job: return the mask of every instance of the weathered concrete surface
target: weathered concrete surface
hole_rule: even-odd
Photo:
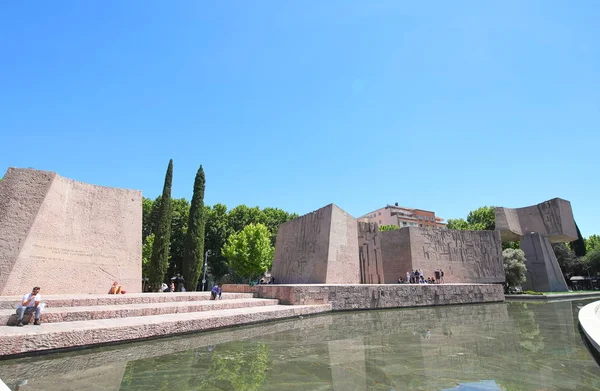
[[[360,283],[360,273],[358,253],[357,221],[335,205],[331,204],[323,208],[280,225],[278,229],[276,250],[272,271],[272,275],[277,283],[300,283],[304,284],[319,283]]]
[[[106,319],[169,314],[219,310],[262,306],[277,305],[279,301],[275,300],[249,298],[238,299],[186,301],[155,303],[145,303],[121,305],[107,305],[64,307],[49,308],[45,309],[41,316],[42,323],[48,323],[69,322],[96,319]],[[0,310],[0,325],[16,326],[17,320],[16,310]],[[26,314],[24,318],[26,322],[33,322],[33,314]]]
[[[410,307],[493,302],[504,301],[503,287],[498,284],[403,284],[388,285],[370,284],[343,285],[316,284],[312,285],[259,285],[256,297],[278,299],[283,304],[301,305],[314,304],[331,304],[333,310],[355,310]]]
[[[409,229],[405,228],[396,230],[380,232],[381,249],[384,277],[384,283],[389,284],[396,284],[400,278],[406,279],[406,272],[415,270],[413,267],[411,246]]]
[[[152,303],[180,302],[210,300],[210,292],[170,292],[168,293],[141,293],[121,295],[98,294],[94,295],[43,295],[43,301],[47,306],[47,308],[113,305],[145,304]],[[16,309],[21,299],[21,296],[0,296],[0,309]],[[234,299],[253,298],[253,293],[223,293],[223,299]]]
[[[249,324],[331,311],[331,305],[284,306],[278,305],[256,307],[161,315],[55,323],[51,323],[23,328],[2,326],[0,332],[0,356],[6,356],[48,350],[99,345],[111,342],[120,342],[206,330],[245,324]]]
[[[569,290],[549,240],[538,233],[532,233],[521,237],[521,248],[524,252],[526,257],[527,277],[525,282],[522,286],[524,290],[531,290],[539,292],[565,292]]]
[[[104,187],[87,184],[63,178],[54,173],[28,169],[9,168],[0,184],[0,295],[21,295],[28,292],[36,285],[42,287],[42,295],[56,293],[105,293],[115,279],[129,292],[141,292],[141,262],[142,196],[140,191]]]
[[[406,272],[421,268],[424,273],[424,278],[434,277],[434,270],[441,268],[444,272],[444,282],[449,283],[503,283],[505,279],[501,254],[502,250],[499,233],[495,231],[464,231],[411,227],[406,227],[398,230],[381,232],[382,253],[385,279],[386,284],[397,282],[400,277],[406,279]]]
[[[534,232],[539,233],[543,236],[548,238],[551,243],[560,242],[570,242],[576,240],[578,237],[570,202],[559,198],[555,198],[536,205],[515,209],[499,207],[495,208],[496,229],[501,232],[502,241],[519,241],[522,236]]]
[[[578,236],[570,202],[559,198],[555,198],[536,205],[516,209],[502,208],[495,208],[496,228],[501,234],[502,241],[521,241],[521,247],[525,254],[527,269],[527,279],[522,288],[540,291],[567,291],[568,287],[565,281],[550,243],[561,242],[570,242],[576,240]]]
[[[379,284],[384,283],[384,273],[381,252],[380,233],[377,224],[373,223],[358,222],[358,238],[360,270],[361,274],[360,279],[360,283],[373,284]]]

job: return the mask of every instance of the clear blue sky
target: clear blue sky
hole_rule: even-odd
[[[0,128],[2,144],[0,171],[10,166],[53,170],[66,177],[100,185],[139,189],[152,199],[160,194],[169,157],[174,159],[173,196],[190,198],[195,172],[202,163],[207,175],[206,203],[278,207],[302,214],[333,202],[356,217],[395,201],[404,206],[433,210],[442,218],[465,217],[469,210],[485,205],[520,207],[559,197],[570,200],[584,237],[599,232],[600,76],[600,1],[443,1],[431,2],[371,1],[179,1],[104,1],[4,2],[0,6]]]

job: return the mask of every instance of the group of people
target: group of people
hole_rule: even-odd
[[[409,284],[437,284],[444,283],[444,271],[441,269],[436,269],[434,272],[434,277],[429,277],[425,278],[422,269],[416,269],[413,271],[406,271],[406,281],[401,277],[398,282],[402,284],[404,283]]]

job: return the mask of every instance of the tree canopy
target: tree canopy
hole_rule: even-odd
[[[273,261],[274,251],[270,238],[271,234],[265,225],[260,223],[256,224],[249,223],[241,231],[230,236],[223,247],[222,252],[227,260],[227,265],[239,276],[250,280],[258,277],[263,273],[270,269]]]
[[[523,250],[510,248],[504,250],[502,254],[506,281],[506,291],[508,292],[522,285],[526,280],[526,275],[527,269],[525,263],[525,256]]]

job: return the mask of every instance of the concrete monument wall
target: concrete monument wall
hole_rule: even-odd
[[[521,236],[529,234],[533,232],[539,233],[543,236],[548,238],[551,243],[560,242],[570,242],[576,240],[578,236],[573,216],[570,202],[559,198],[555,198],[536,205],[515,209],[499,207],[495,208],[496,230],[499,230],[503,241],[519,241]]]
[[[384,278],[384,283],[389,284],[397,283],[400,278],[406,279],[406,272],[410,270],[414,270],[412,261],[410,237],[408,228],[402,228],[397,230],[380,232],[381,248],[383,268]]]
[[[521,241],[521,247],[525,254],[527,270],[527,280],[522,288],[540,291],[568,291],[567,286],[550,243],[561,242],[570,242],[576,240],[578,236],[570,202],[559,198],[555,198],[536,205],[515,209],[495,207],[496,228],[501,234],[502,241]]]
[[[41,286],[43,294],[79,293],[106,293],[114,280],[121,282],[127,292],[141,292],[141,262],[142,196],[140,191],[104,187],[87,184],[63,178],[55,173],[29,169],[9,168],[0,185],[0,295],[17,295],[29,292],[34,285]]]
[[[360,283],[360,273],[358,253],[358,236],[356,220],[332,203],[318,210],[280,225],[278,229],[275,257],[271,273],[277,283],[292,284],[338,283],[345,284]]]
[[[381,237],[377,223],[358,222],[358,237],[360,269],[361,274],[360,279],[361,283],[372,284],[380,284],[384,283],[384,274],[382,262],[380,238]]]
[[[569,290],[552,247],[548,240],[539,233],[533,233],[521,237],[521,248],[526,255],[527,278],[525,282],[522,286],[523,290],[531,290],[541,292],[565,292]]]
[[[444,272],[444,283],[502,283],[506,280],[503,267],[501,243],[499,233],[495,231],[465,231],[410,227],[406,227],[398,230],[382,232],[382,251],[385,279],[385,283],[396,283],[400,277],[405,279],[407,270],[423,269],[425,280],[429,277],[434,277],[434,271],[441,268]]]

